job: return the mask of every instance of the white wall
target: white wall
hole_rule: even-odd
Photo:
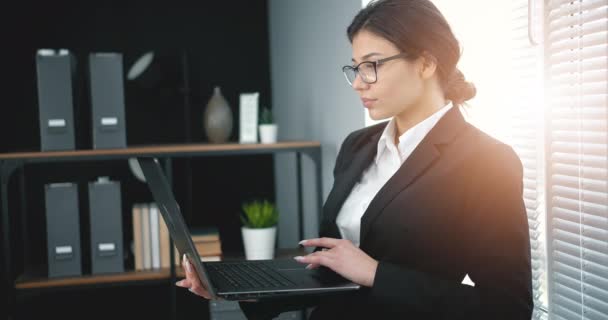
[[[364,111],[355,93],[346,82],[341,71],[342,66],[349,63],[351,58],[351,47],[346,35],[346,28],[361,7],[361,0],[269,0],[269,6],[272,100],[275,117],[279,127],[279,140],[316,140],[322,143],[323,201],[327,198],[333,182],[332,171],[339,146],[348,133],[364,126]],[[294,247],[300,239],[297,235],[297,196],[295,155],[275,155],[275,168],[277,205],[280,212],[279,247]],[[314,237],[318,235],[317,207],[313,163],[304,155],[302,163],[304,197],[305,237]]]

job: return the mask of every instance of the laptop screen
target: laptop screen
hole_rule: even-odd
[[[144,157],[137,158],[149,188],[167,225],[170,234],[178,251],[188,257],[197,271],[200,279],[211,295],[215,297],[216,295],[214,288],[210,286],[210,282],[203,264],[201,262],[197,251],[192,241],[190,233],[187,226],[184,221],[178,204],[173,195],[172,190],[165,176],[157,159]]]

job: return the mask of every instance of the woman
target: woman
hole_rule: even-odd
[[[460,54],[459,45],[444,17],[429,0],[381,0],[372,3],[358,13],[347,31],[353,50],[353,65],[342,68],[348,81],[360,96],[372,119],[392,120],[353,132],[343,141],[334,169],[334,184],[325,204],[319,238],[302,241],[305,247],[325,248],[295,259],[311,268],[324,266],[361,285],[362,289],[353,293],[319,297],[291,298],[261,302],[242,302],[241,306],[249,318],[271,318],[284,311],[313,306],[312,319],[530,319],[532,312],[531,266],[527,218],[522,196],[522,165],[512,149],[471,126],[464,120],[459,107],[475,95],[475,89],[456,67]],[[194,274],[187,273],[187,279],[177,283],[204,297],[208,295]]]

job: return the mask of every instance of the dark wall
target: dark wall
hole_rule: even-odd
[[[86,75],[87,57],[90,52],[119,52],[123,53],[125,74],[134,61],[145,52],[154,51],[155,58],[150,68],[136,81],[125,80],[127,142],[129,146],[174,143],[207,143],[203,127],[203,112],[214,86],[220,86],[234,114],[234,128],[230,141],[238,142],[238,95],[243,92],[260,92],[260,106],[271,106],[268,27],[266,0],[234,2],[225,1],[173,2],[162,5],[149,2],[89,2],[85,4],[64,4],[53,2],[22,3],[9,11],[2,12],[2,29],[11,48],[2,52],[5,80],[9,80],[6,100],[0,104],[0,152],[40,151],[36,81],[35,54],[38,48],[67,48],[76,56],[74,106],[77,122],[77,145],[79,149],[91,149],[90,116]],[[173,160],[175,194],[190,226],[218,226],[225,251],[241,251],[242,246],[238,216],[241,203],[252,198],[275,198],[272,156],[249,156],[245,157],[222,157]],[[79,182],[82,202],[87,183],[102,175],[121,182],[123,202],[123,222],[125,249],[132,239],[131,208],[133,203],[152,201],[146,185],[136,180],[130,172],[126,161],[30,165],[23,170],[25,184],[24,193],[19,192],[19,171],[10,182],[10,210],[13,216],[25,217],[26,242],[22,241],[21,218],[11,220],[12,264],[16,274],[37,266],[44,268],[46,261],[46,240],[43,185],[50,182]],[[68,299],[74,304],[97,306],[105,299],[131,299],[134,306],[140,305],[149,309],[145,314],[166,315],[169,307],[165,296],[156,303],[149,304],[150,292],[168,293],[166,284],[159,287],[118,287],[100,290],[48,293],[21,301],[18,310],[23,318],[33,318],[38,313],[48,316],[61,315],[60,304],[50,302]],[[185,295],[180,300],[183,310],[198,310],[200,302]],[[126,269],[133,267],[133,257],[129,253],[125,258]],[[81,203],[81,221],[86,221],[86,204]],[[26,198],[26,208],[21,208],[18,201],[23,194]],[[206,314],[204,308],[196,317]]]

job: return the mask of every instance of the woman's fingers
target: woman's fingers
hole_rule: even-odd
[[[332,248],[338,245],[342,240],[333,238],[329,238],[323,237],[325,238],[319,238],[303,240],[299,243],[300,245],[308,247],[315,246],[317,247]]]
[[[195,273],[191,264],[184,254],[183,259],[184,271],[186,275],[186,279],[185,279],[175,284],[181,287],[187,288],[193,293],[203,297],[207,299],[211,299],[211,296],[206,289],[202,284],[196,273]]]
[[[207,299],[211,299],[211,297],[210,295],[203,287],[199,286],[193,286],[189,288],[189,291],[199,296],[203,297]]]
[[[190,282],[191,286],[201,286],[200,279],[199,279],[197,274],[195,273],[191,264],[184,254],[184,259],[183,263],[185,271],[186,277]]]
[[[192,284],[190,280],[186,278],[187,279],[183,279],[177,282],[176,281],[176,286],[185,288],[189,288],[193,285]]]
[[[297,256],[293,258],[298,262],[315,265],[322,265],[331,268],[332,260],[329,256],[328,252],[324,251],[318,251],[305,256]]]
[[[320,265],[318,264],[309,264],[306,267],[306,269],[312,270],[310,269],[316,269],[320,267]]]

